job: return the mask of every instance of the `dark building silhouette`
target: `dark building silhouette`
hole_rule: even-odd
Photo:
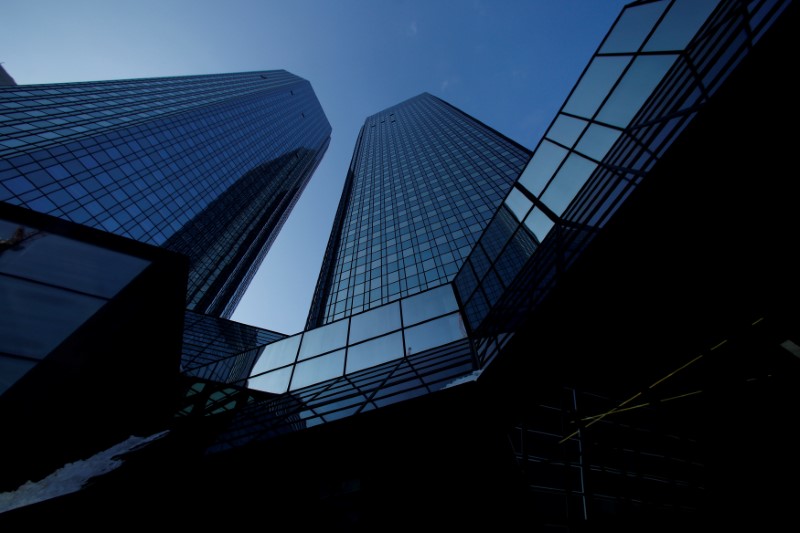
[[[190,310],[228,318],[328,146],[331,128],[308,81],[282,70],[246,73],[3,87],[0,92],[0,200],[179,252],[189,257],[190,269],[187,305]]]

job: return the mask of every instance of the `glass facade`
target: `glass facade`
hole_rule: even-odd
[[[184,318],[183,345],[181,360],[181,370],[184,375],[225,383],[232,382],[248,376],[255,361],[263,351],[266,345],[285,338],[284,334],[228,320],[186,311]]]
[[[291,391],[405,358],[464,339],[468,336],[450,283],[322,326],[275,342],[265,347],[252,370],[249,381],[241,380],[240,384],[258,390],[274,393]]]
[[[505,342],[525,313],[542,301],[569,267],[645,178],[682,132],[786,7],[786,2],[756,2],[744,10],[739,2],[676,0],[631,3],[621,13],[537,147],[531,159],[453,282],[470,329],[480,341],[479,359],[483,365],[497,355],[499,343]]]
[[[150,264],[148,260],[52,233],[11,220],[0,218],[0,307],[3,311],[3,319],[0,323],[0,395],[47,356],[112,299]]]
[[[529,151],[438,98],[424,93],[367,118],[359,136],[315,294],[307,326],[314,327],[350,316],[451,281],[467,255],[529,158]]]
[[[0,87],[0,200],[182,253],[191,259],[187,306],[194,311],[225,317],[229,316],[329,144],[331,128],[308,81],[284,71],[261,72],[60,84]]]

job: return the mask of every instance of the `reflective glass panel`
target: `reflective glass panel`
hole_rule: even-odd
[[[561,216],[566,208],[576,195],[598,165],[576,154],[572,154],[568,159],[558,174],[541,197],[543,203],[556,213],[556,215]]]
[[[454,295],[451,286],[447,284],[420,294],[402,300],[403,322],[406,327],[420,322],[427,319],[457,310],[458,306]]]
[[[292,370],[292,367],[287,367],[249,379],[247,386],[249,388],[274,393],[282,393],[287,391]]]
[[[328,354],[296,364],[295,369],[291,384],[292,390],[304,387],[330,379],[341,376],[344,370],[345,350],[340,350]]]
[[[511,192],[504,202],[509,209],[516,217],[518,221],[522,221],[532,205],[532,201],[528,200],[516,187],[511,190]]]
[[[446,344],[466,337],[466,332],[459,313],[455,313],[405,330],[406,351],[408,356],[425,350]]]
[[[0,351],[8,353],[40,358],[47,355],[105,304],[105,300],[27,281],[0,275],[0,309],[5,310],[0,322]]]
[[[267,346],[259,359],[256,363],[250,375],[255,375],[294,362],[302,335],[303,334],[299,334],[273,343]]]
[[[341,348],[345,346],[347,342],[347,336],[348,320],[345,319],[314,329],[305,332],[303,335],[302,345],[300,351],[299,359],[305,359],[337,348]]]
[[[346,368],[346,372],[348,373],[363,369],[403,357],[403,343],[401,331],[392,334],[359,344],[348,348]]]
[[[125,286],[150,263],[146,260],[109,250],[71,239],[38,231],[33,228],[28,228],[6,221],[0,221],[0,239],[17,243],[5,249],[0,255],[0,271],[108,298],[112,297]]]
[[[643,41],[651,30],[668,3],[664,1],[626,8],[606,39],[600,51],[602,53],[618,53],[638,51]]]
[[[553,220],[551,219],[539,209],[534,208],[524,222],[539,242],[542,242],[554,224]]]
[[[547,133],[547,137],[566,146],[571,147],[588,123],[586,121],[560,114]]]
[[[605,156],[621,134],[621,131],[594,124],[586,131],[576,149],[586,155],[601,162]]]
[[[401,327],[399,302],[394,303],[382,306],[361,314],[351,317],[351,325],[349,342],[353,343],[380,335],[390,331],[398,329]]]
[[[519,178],[519,184],[523,186],[535,196],[538,196],[563,160],[567,153],[566,150],[544,139],[539,146],[531,160]]]
[[[658,55],[656,56],[642,56],[637,58],[604,106],[598,116],[598,120],[624,128],[638,111],[675,61],[677,56],[669,55]]]
[[[662,22],[644,47],[645,51],[683,50],[688,44],[717,5],[720,0],[676,0]]]
[[[573,92],[564,108],[566,112],[587,117],[592,117],[630,60],[630,57],[595,57]]]

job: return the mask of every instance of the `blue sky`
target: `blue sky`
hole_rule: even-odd
[[[19,84],[49,83],[279,69],[286,70],[310,80],[333,128],[332,141],[328,151],[234,315],[235,320],[291,334],[302,329],[359,127],[367,116],[423,92],[433,93],[529,148],[533,149],[625,3],[615,0],[217,0],[1,0],[0,61]]]

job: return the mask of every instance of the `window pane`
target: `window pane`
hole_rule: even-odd
[[[106,303],[106,300],[83,295],[36,283],[0,275],[0,309],[4,310],[0,326],[0,351],[8,353],[40,358],[47,355]]]
[[[335,352],[316,358],[295,365],[295,369],[291,385],[292,390],[304,387],[330,379],[341,376],[344,370],[345,350],[340,350]]]
[[[249,379],[247,387],[252,389],[275,393],[282,393],[287,391],[290,378],[291,377],[292,367],[287,367]]]
[[[450,285],[448,284],[402,300],[403,322],[406,327],[420,322],[424,320],[445,314],[454,311],[458,309],[458,305]]]
[[[352,317],[349,342],[353,343],[380,335],[389,331],[395,330],[401,328],[399,303],[395,302]]]
[[[644,50],[648,51],[683,50],[688,44],[717,5],[720,0],[677,0],[647,43]]]
[[[299,334],[273,343],[265,347],[264,351],[254,366],[251,376],[294,362],[295,358],[302,334]]]
[[[461,339],[466,337],[466,332],[459,313],[455,313],[405,330],[406,351],[408,355],[419,353],[427,349],[443,345],[456,340]]]
[[[555,212],[556,215],[561,216],[565,209],[574,198],[597,166],[598,165],[576,154],[572,154],[542,196],[542,202]]]
[[[522,221],[532,205],[532,201],[528,200],[516,187],[511,190],[511,192],[504,202],[509,209],[516,217],[517,221]]]
[[[576,150],[601,162],[602,160],[619,137],[621,135],[621,131],[594,124],[593,124],[584,135],[576,148]]]
[[[657,2],[638,6],[626,8],[606,39],[600,51],[602,53],[611,53],[634,52],[638,51],[644,39],[651,30],[667,4],[667,2]]]
[[[621,127],[626,127],[662,79],[677,57],[672,55],[659,55],[657,56],[644,56],[637,58],[604,106],[598,116],[598,120]]]
[[[592,117],[630,60],[630,57],[595,57],[573,92],[564,108],[566,112],[586,117]]]
[[[523,186],[535,196],[538,196],[563,160],[567,153],[566,150],[548,141],[544,140],[539,146],[531,160],[519,178],[519,184]]]
[[[125,286],[150,263],[146,260],[94,246],[89,244],[55,235],[42,233],[34,228],[28,228],[6,221],[0,221],[0,240],[19,240],[17,244],[5,250],[0,256],[0,272],[12,273],[26,278],[109,298],[113,296]]]
[[[547,137],[566,146],[571,147],[588,123],[586,121],[560,114],[547,133]]]
[[[534,208],[524,222],[539,242],[542,242],[555,223],[551,219],[539,209]]]
[[[305,359],[338,348],[346,346],[347,336],[348,320],[345,319],[314,329],[304,332],[303,339],[299,359]]]
[[[403,345],[401,332],[395,333],[354,346],[348,348],[347,355],[346,372],[348,373],[363,369],[403,357]]]

